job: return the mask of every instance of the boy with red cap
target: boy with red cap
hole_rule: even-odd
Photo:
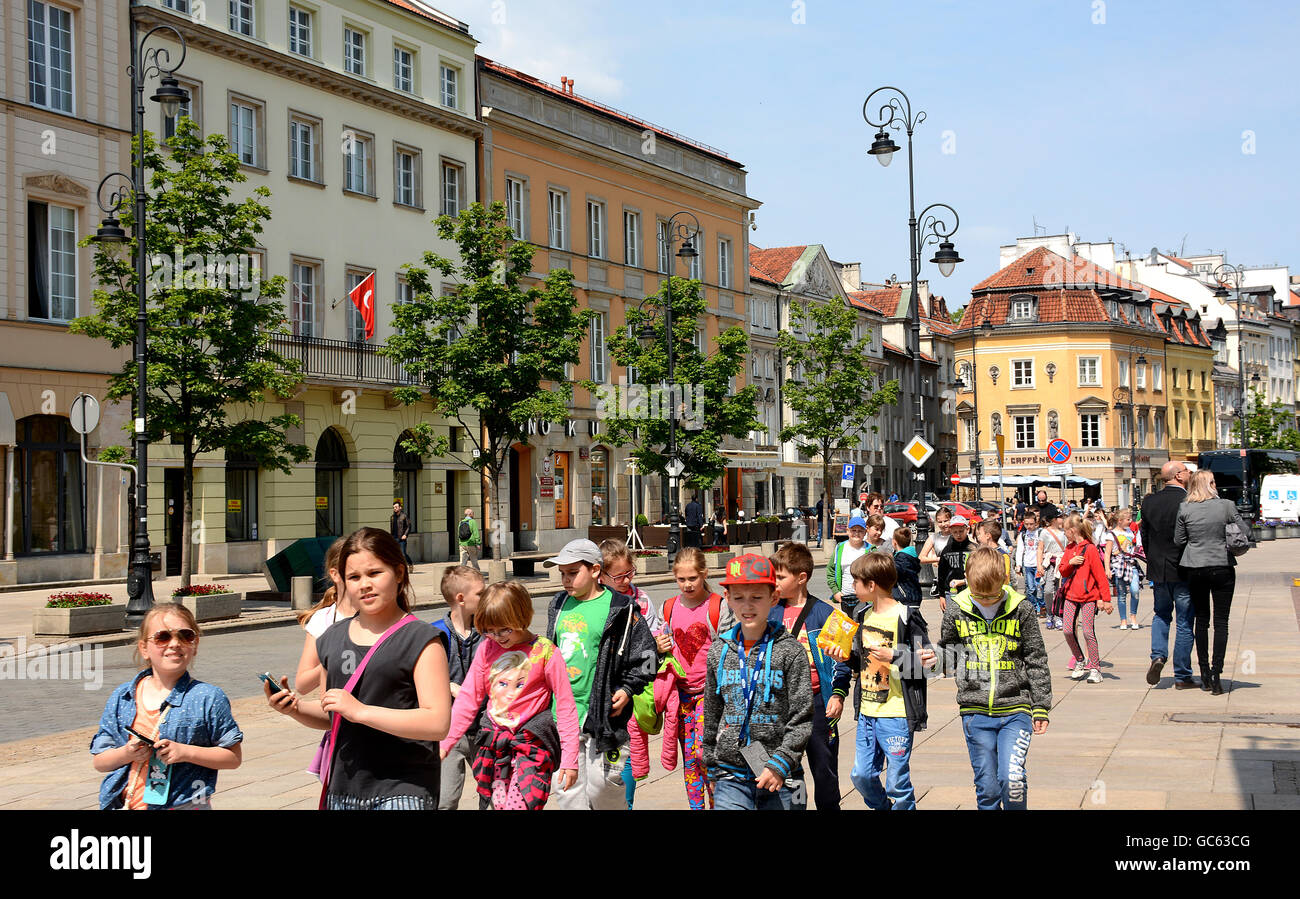
[[[714,783],[715,809],[804,809],[807,805],[801,758],[812,733],[813,695],[807,652],[780,622],[769,621],[769,614],[777,602],[775,569],[768,558],[749,552],[730,561],[723,584],[737,625],[717,635],[708,653],[706,687],[704,697],[704,756],[709,779]]]

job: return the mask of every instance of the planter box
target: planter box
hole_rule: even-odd
[[[1276,531],[1274,527],[1260,527],[1254,530],[1255,537],[1259,541],[1271,541],[1276,539]]]
[[[708,561],[710,568],[725,569],[726,565],[735,557],[735,553],[729,552],[711,553],[706,553],[705,556]]]
[[[667,573],[669,570],[669,562],[667,556],[642,557],[634,557],[635,568],[638,574],[646,575]]]
[[[242,598],[240,593],[221,593],[219,594],[197,595],[178,597],[173,598],[192,612],[198,622],[240,617]]]
[[[68,637],[119,632],[125,628],[126,604],[114,604],[74,608],[40,608],[33,613],[33,632],[37,635],[69,636]]]
[[[778,531],[776,539],[781,540],[788,540],[793,537],[794,525],[794,520],[783,520],[778,523]]]
[[[734,542],[743,545],[755,545],[762,541],[762,526],[752,523],[740,523],[735,528],[737,535]]]

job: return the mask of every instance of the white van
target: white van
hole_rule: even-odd
[[[1260,519],[1271,520],[1294,521],[1300,520],[1300,475],[1280,474],[1263,476],[1260,492]]]

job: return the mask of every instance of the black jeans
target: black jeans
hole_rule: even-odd
[[[839,810],[841,800],[838,775],[838,734],[832,739],[830,723],[826,716],[819,691],[815,691],[813,698],[813,729],[806,751],[808,769],[813,783],[817,810]]]
[[[1198,663],[1204,671],[1209,661],[1209,671],[1213,674],[1221,674],[1225,659],[1231,603],[1235,587],[1235,569],[1230,566],[1214,566],[1210,567],[1186,569],[1190,595],[1195,615],[1195,644]],[[1211,597],[1213,601],[1214,644],[1211,662],[1208,651],[1208,634],[1211,612]]]

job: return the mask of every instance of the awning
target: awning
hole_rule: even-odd
[[[981,487],[1056,486],[1060,486],[1061,477],[1041,476],[993,476],[980,479]],[[1102,482],[1098,479],[1090,479],[1075,475],[1071,475],[1066,478],[1068,487],[1099,486]],[[974,478],[966,477],[959,480],[959,486],[970,487],[977,486]]]

